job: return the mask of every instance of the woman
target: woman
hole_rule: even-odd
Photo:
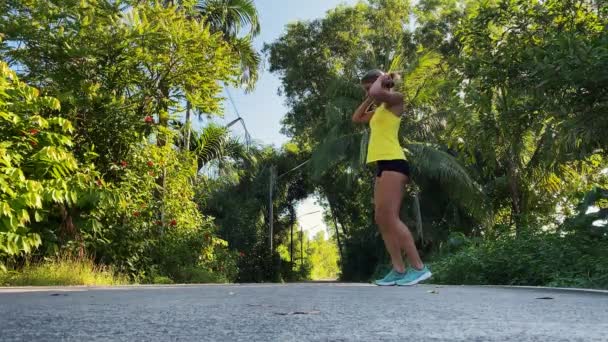
[[[394,83],[393,77],[378,70],[372,70],[362,78],[361,83],[366,92],[367,97],[354,113],[352,118],[354,122],[370,124],[370,138],[368,147],[367,164],[375,163],[377,167],[374,195],[375,211],[375,220],[379,228],[387,250],[391,257],[392,269],[383,279],[377,280],[376,284],[381,286],[400,285],[414,285],[431,277],[431,273],[421,260],[411,233],[399,216],[404,189],[409,180],[409,166],[398,138],[401,114],[404,109],[404,103],[403,94],[393,91]],[[406,270],[401,251],[405,251],[410,267]],[[379,105],[374,110],[370,110],[371,105]]]

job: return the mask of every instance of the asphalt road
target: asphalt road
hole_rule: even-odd
[[[106,288],[0,288],[0,341],[320,341],[582,341],[608,341],[608,293],[535,289],[421,285],[408,288],[383,288],[359,284],[293,284],[289,285],[238,285],[154,286]]]

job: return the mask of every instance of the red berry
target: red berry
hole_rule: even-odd
[[[31,129],[29,130],[30,134],[35,135],[39,133],[39,130],[35,129]]]
[[[97,179],[96,182],[96,184],[100,187],[102,187],[103,183],[102,183],[101,179]]]
[[[122,167],[127,167],[128,163],[127,162],[123,160],[124,161],[120,161],[122,162],[120,163]]]
[[[149,167],[153,167],[154,165],[155,164],[151,161],[148,161],[147,164]]]
[[[170,221],[171,226],[176,226],[177,225],[177,221],[174,219]]]
[[[154,119],[151,116],[147,116],[144,118],[144,122],[149,124],[154,123]]]

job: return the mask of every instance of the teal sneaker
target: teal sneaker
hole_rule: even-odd
[[[422,270],[417,270],[411,267],[408,270],[404,276],[396,282],[396,285],[401,286],[409,286],[417,284],[432,277],[432,274],[428,268],[425,265]]]
[[[391,286],[396,285],[397,281],[401,280],[408,273],[400,273],[394,270],[392,270],[383,278],[375,281],[374,283],[379,286]]]

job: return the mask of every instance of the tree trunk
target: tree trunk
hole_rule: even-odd
[[[80,233],[76,227],[73,222],[73,217],[78,214],[75,209],[69,208],[67,204],[61,204],[59,208],[60,210],[61,219],[60,230],[59,235],[64,244],[72,240],[78,242],[78,258],[83,260],[85,253],[84,242]]]
[[[338,227],[338,224],[334,209],[330,203],[330,208],[332,217],[334,222],[336,237],[337,242],[339,251],[340,259],[340,260],[344,260],[343,257],[343,246],[341,241],[340,234]]]
[[[509,189],[511,198],[512,210],[512,221],[514,222],[516,230],[516,234],[520,234],[523,228],[523,210],[521,201],[522,197],[521,193],[520,184],[519,169],[515,162],[510,158],[507,172],[508,178]]]
[[[414,195],[414,208],[416,219],[417,233],[419,241],[424,245],[423,228],[421,210],[419,197],[417,193],[415,194]]]
[[[168,106],[169,96],[169,89],[168,85],[164,81],[160,81],[158,86],[161,97],[159,100],[158,98],[159,106],[158,114],[159,118],[159,126],[163,128],[163,129],[167,129],[169,124],[169,110]],[[165,132],[159,132],[157,138],[157,146],[165,146],[167,142]]]
[[[188,100],[186,106],[185,131],[185,142],[184,146],[186,151],[190,151],[190,147],[191,127],[191,104]]]
[[[169,110],[167,102],[169,98],[169,87],[163,82],[159,82],[159,89],[162,95],[160,102],[162,104],[158,114],[159,116],[159,126],[163,129],[168,129],[169,123]],[[160,174],[156,181],[160,189],[156,193],[157,198],[161,204],[160,207],[160,218],[161,222],[165,222],[164,197],[166,186],[166,168],[163,164],[162,174]],[[166,132],[157,132],[157,146],[162,147],[166,146],[167,142]]]
[[[293,230],[294,226],[292,223],[291,227],[290,236],[290,261],[292,269],[292,271],[294,266],[293,263]]]

